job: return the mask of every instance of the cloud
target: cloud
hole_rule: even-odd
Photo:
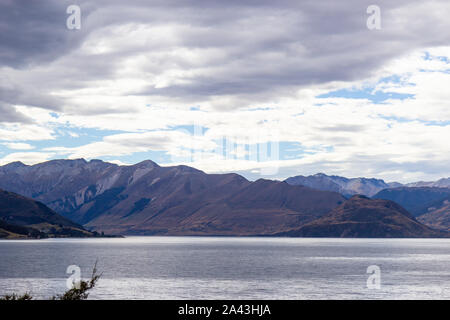
[[[66,7],[74,1],[48,1],[38,4],[20,0],[0,2],[0,140],[15,143],[42,141],[34,152],[8,154],[2,162],[23,157],[31,162],[52,157],[86,158],[113,157],[117,163],[130,163],[128,156],[154,151],[162,152],[174,162],[190,164],[210,172],[237,171],[254,176],[265,166],[278,166],[277,178],[320,171],[351,176],[370,175],[396,180],[429,179],[450,171],[448,159],[449,149],[444,137],[449,136],[449,58],[450,21],[445,14],[450,10],[448,1],[377,1],[381,9],[382,30],[371,31],[366,28],[366,8],[373,2],[353,0],[344,3],[333,1],[217,1],[132,0],[128,1],[76,1],[82,9],[82,30],[66,30]],[[294,158],[262,162],[240,159],[251,154],[242,146],[248,143],[263,143],[275,141],[299,148]],[[235,148],[229,153],[241,156],[223,160],[216,150],[225,137]],[[195,137],[179,128],[201,126],[205,132]],[[94,128],[105,133],[98,136],[85,134]],[[346,94],[340,97],[328,93],[343,89]],[[189,161],[191,148],[200,155]],[[382,101],[374,101],[377,92],[384,94]],[[407,95],[403,100],[387,94]]]
[[[30,65],[35,65],[41,63],[49,62],[63,55],[69,50],[78,44],[81,37],[75,33],[70,33],[65,28],[67,1],[48,0],[44,3],[36,2],[31,2],[24,0],[5,0],[0,2],[0,61],[3,66],[9,66],[15,68],[25,68]]]
[[[135,153],[153,151],[165,151],[170,155],[177,156],[184,155],[181,150],[187,148],[206,150],[215,148],[216,145],[212,142],[201,137],[194,137],[187,132],[180,130],[176,131],[156,131],[137,133],[126,133],[106,136],[102,141],[94,142],[78,147],[69,148],[65,147],[55,147],[45,148],[44,151],[56,153],[60,155],[67,155],[67,157],[72,159],[85,158],[89,159],[108,156],[121,156]]]
[[[0,123],[31,123],[33,122],[32,118],[31,118],[20,112],[18,112],[14,106],[2,104],[0,101]]]
[[[34,149],[34,147],[26,143],[3,143],[3,145],[4,145],[10,149],[15,150],[30,150]]]
[[[13,162],[19,161],[24,163],[28,165],[31,165],[43,162],[49,160],[53,155],[52,153],[38,152],[19,152],[15,153],[12,153],[2,158],[0,158],[0,165],[4,165]]]
[[[10,124],[6,124],[0,127],[0,141],[32,141],[53,140],[54,138],[52,129],[44,126],[34,125]]]
[[[423,53],[417,52],[395,62],[381,78],[363,83],[348,83],[349,87],[361,87],[389,92],[409,92],[415,97],[407,100],[389,99],[377,104],[368,99],[346,97],[317,98],[325,91],[320,88],[302,91],[294,98],[288,97],[271,106],[261,103],[252,108],[245,108],[229,112],[214,110],[191,109],[183,107],[169,108],[153,106],[137,108],[138,117],[133,113],[116,113],[105,116],[85,117],[62,114],[56,121],[62,125],[68,123],[76,127],[96,127],[136,132],[106,136],[100,141],[73,148],[45,149],[72,158],[88,157],[121,157],[149,151],[162,151],[172,157],[172,162],[192,165],[208,172],[223,172],[238,171],[251,178],[259,177],[261,168],[278,168],[277,172],[269,178],[285,178],[290,175],[315,173],[319,171],[350,176],[372,176],[389,180],[412,181],[417,178],[424,179],[435,179],[449,170],[448,160],[449,146],[443,138],[450,135],[450,126],[441,121],[449,118],[448,100],[444,89],[450,81],[450,74],[434,71],[446,69],[446,61],[437,62],[433,59],[424,60]],[[243,144],[264,142],[275,141],[297,145],[299,151],[295,159],[282,158],[264,163],[249,159],[248,152],[244,152]],[[227,139],[233,147],[227,154],[239,153],[247,156],[247,160],[237,157],[223,158],[216,149],[222,139]],[[177,127],[185,125],[197,125],[201,127],[196,138]],[[441,47],[438,51],[443,54],[447,51]],[[426,72],[422,70],[430,68],[434,69]],[[150,133],[145,128],[153,129]],[[189,149],[194,149],[193,156]]]
[[[187,1],[182,4],[169,1],[157,1],[145,2],[136,0],[125,3],[118,1],[78,1],[82,11],[83,23],[80,31],[66,30],[65,25],[67,1],[49,1],[44,4],[29,5],[26,1],[7,1],[2,4],[1,49],[5,57],[1,60],[2,70],[17,87],[17,92],[28,93],[34,86],[39,95],[34,104],[46,108],[62,108],[65,112],[81,114],[108,114],[122,110],[109,103],[118,95],[126,96],[141,95],[150,103],[158,103],[170,107],[174,104],[200,104],[205,107],[223,110],[232,110],[261,102],[275,101],[286,96],[293,96],[298,89],[339,81],[355,81],[374,76],[379,69],[394,58],[421,48],[447,44],[450,36],[450,22],[444,14],[449,5],[447,1],[435,1],[425,5],[418,1],[378,1],[382,11],[383,30],[369,31],[366,26],[368,1],[349,1],[345,3],[306,1],[229,1],[225,4],[217,1]],[[94,97],[96,108],[88,107],[83,103]],[[24,103],[18,96],[11,104]],[[428,27],[433,24],[435,31],[431,34]]]

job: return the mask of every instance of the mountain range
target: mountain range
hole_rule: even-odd
[[[404,185],[407,187],[427,187],[446,188],[450,188],[450,178],[443,178],[437,181],[422,182],[424,181],[411,183]]]
[[[322,173],[308,176],[297,176],[286,179],[286,182],[293,185],[303,185],[320,190],[336,191],[347,197],[355,195],[363,195],[378,199],[390,200],[399,204],[409,211],[419,221],[431,227],[443,230],[450,231],[450,178],[445,178],[435,181],[422,182],[424,181],[403,184],[396,182],[386,182],[380,179],[360,178],[348,178],[337,176],[329,176]]]
[[[402,184],[398,182],[386,182],[382,179],[366,178],[347,178],[333,175],[331,176],[322,173],[308,176],[302,176],[302,175],[291,177],[285,180],[288,183],[292,185],[302,185],[321,190],[338,192],[348,197],[358,194],[371,197],[385,189],[391,189],[403,187],[412,188],[416,187],[441,188],[450,188],[450,178],[443,178],[437,181],[422,182],[415,182],[406,184]]]
[[[0,168],[0,187],[7,187],[10,191],[18,192],[42,202],[66,217],[91,229],[114,234],[125,234],[148,235],[156,234],[175,235],[245,235],[268,234],[290,229],[302,223],[311,221],[345,201],[344,197],[338,193],[311,189],[303,186],[291,186],[284,182],[267,180],[251,182],[236,174],[207,174],[199,170],[186,166],[162,167],[151,161],[146,161],[130,166],[120,166],[99,161],[71,160],[55,160],[33,166],[27,166],[20,163],[14,163]]]
[[[306,176],[298,175],[300,176],[291,177],[285,180],[288,184],[295,185],[304,185],[314,189],[338,192],[348,197],[358,194],[371,197],[383,189],[400,187],[402,184],[396,182],[390,183],[386,183],[384,180],[371,178],[348,178],[337,176],[329,176],[323,173],[319,173],[314,175]]]
[[[308,236],[323,236],[323,228],[318,228],[317,223],[328,224],[338,216],[351,222],[354,217],[347,211],[338,209],[356,200],[352,196],[356,194],[379,197],[381,191],[402,189],[416,189],[396,183],[387,183],[382,180],[362,178],[351,179],[321,174],[307,177],[299,176],[280,181],[262,179],[252,182],[237,174],[208,174],[187,166],[162,167],[149,160],[131,166],[122,166],[97,160],[73,160],[54,160],[31,166],[16,162],[0,167],[0,188],[40,201],[66,218],[91,230],[111,234],[148,235],[237,235],[241,236],[262,235],[299,235],[308,230]],[[447,209],[445,202],[438,208],[439,197],[431,197],[430,204],[436,206],[437,213],[420,221],[422,215],[432,213],[426,201],[426,212],[403,213],[407,210],[380,204],[379,200],[358,199],[359,206],[347,206],[356,216],[365,211],[367,215],[375,217],[390,217],[398,224],[394,226],[387,223],[372,225],[375,230],[384,230],[384,236],[428,237],[435,234],[417,220],[445,230]],[[332,233],[341,236],[371,236],[360,230]],[[407,208],[411,204],[409,200],[401,204],[401,196],[397,200],[387,199]],[[383,236],[383,231],[377,231],[376,235]],[[445,178],[438,185],[445,185]],[[419,224],[422,228],[411,228]]]

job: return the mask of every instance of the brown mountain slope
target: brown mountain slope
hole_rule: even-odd
[[[425,224],[433,228],[441,230],[450,231],[450,198],[442,200],[440,203],[435,204],[428,208],[428,213],[424,214],[417,218],[420,222]]]
[[[210,175],[198,170],[184,166],[176,167],[159,167],[149,172],[134,183],[115,187],[118,192],[114,200],[108,199],[104,200],[98,197],[87,203],[78,210],[78,214],[88,217],[93,213],[97,212],[101,213],[88,220],[88,226],[100,230],[110,230],[116,233],[148,234],[163,233],[178,226],[182,221],[207,204],[219,201],[231,193],[236,192],[249,183],[246,179],[236,174]],[[107,210],[98,210],[102,206]]]
[[[30,237],[34,238],[38,237],[55,236],[92,236],[92,234],[79,225],[61,216],[43,204],[11,192],[0,190],[0,237],[13,238],[17,237],[22,238]]]
[[[383,190],[372,197],[372,198],[377,199],[391,200],[399,204],[416,217],[417,217],[428,212],[428,208],[434,205],[436,202],[444,200],[450,196],[450,189],[446,188],[428,187],[401,187],[399,188],[392,188]]]
[[[245,186],[232,194],[217,201],[204,202],[198,209],[185,217],[166,232],[170,234],[211,235],[268,235],[293,228],[313,220],[330,211],[345,200],[340,194],[331,192],[323,192],[304,187],[295,187],[282,182],[259,180]],[[150,224],[160,223],[178,212],[186,212],[185,209],[179,207],[158,219],[153,220]],[[199,204],[198,197],[192,201]],[[149,223],[142,225],[150,227]]]
[[[355,237],[372,238],[376,237],[385,238],[395,238],[438,237],[447,236],[447,234],[432,229],[416,221],[414,217],[401,206],[389,200],[376,200],[361,196],[354,196],[343,204],[325,216],[294,230],[281,234],[285,236],[314,237]]]
[[[236,174],[218,175],[209,175],[197,170],[185,167],[174,167],[155,178],[154,176],[141,179],[141,183],[126,190],[127,198],[87,224],[91,228],[111,233],[180,235],[245,235],[268,234],[290,229],[312,220],[328,212],[345,200],[340,194],[332,192],[323,192],[304,187],[291,186],[283,182],[261,180],[251,183]],[[147,184],[153,181],[152,188],[144,188],[141,184]]]

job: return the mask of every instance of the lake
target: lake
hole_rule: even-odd
[[[66,291],[66,279],[71,275],[66,273],[68,265],[76,265],[81,268],[83,280],[89,278],[94,262],[98,260],[98,270],[104,273],[97,286],[90,295],[90,299],[450,299],[450,239],[368,239],[294,238],[172,237],[129,237],[125,238],[89,239],[0,240],[0,294],[30,292],[35,298],[45,298]],[[367,288],[367,279],[372,275],[367,273],[368,266],[380,267],[380,288]]]

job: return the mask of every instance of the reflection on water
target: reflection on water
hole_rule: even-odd
[[[316,239],[294,238],[231,238],[209,237],[131,237],[122,239],[55,239],[23,241],[0,241],[0,294],[31,292],[35,297],[43,298],[64,292],[67,278],[66,269],[69,265],[81,266],[83,278],[88,278],[96,259],[103,276],[90,296],[94,299],[450,299],[450,239]],[[370,264],[381,267],[381,290],[369,290],[365,284],[369,275],[365,272]]]

